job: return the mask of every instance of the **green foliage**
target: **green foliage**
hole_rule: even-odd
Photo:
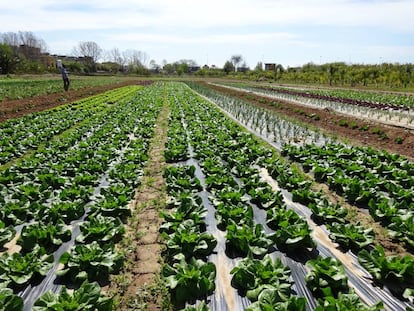
[[[3,253],[0,258],[0,279],[4,279],[14,287],[20,287],[28,284],[32,280],[38,277],[44,277],[54,264],[53,255],[48,255],[43,247],[35,246],[32,251],[23,255],[20,253],[14,253],[11,255]]]
[[[361,250],[358,254],[358,260],[365,269],[373,276],[375,280],[383,284],[399,284],[399,286],[413,285],[414,275],[414,259],[410,256],[407,255],[403,257],[395,256],[386,256],[382,246],[378,246],[371,251]]]
[[[329,296],[338,297],[339,292],[347,292],[348,290],[347,278],[344,267],[340,262],[335,259],[331,257],[322,258],[320,255],[317,259],[307,261],[307,265],[312,269],[308,272],[305,277],[306,284],[315,295],[321,297],[331,297]]]
[[[112,298],[106,297],[101,293],[101,288],[97,282],[89,283],[85,280],[80,287],[72,292],[63,287],[57,295],[50,291],[42,295],[34,304],[33,311],[109,311],[113,310],[113,303]]]
[[[264,289],[260,294],[257,301],[252,304],[245,309],[247,311],[269,311],[273,310],[284,311],[306,311],[306,298],[302,297],[292,296],[285,301],[281,301],[277,294],[271,289]]]
[[[41,246],[48,250],[54,249],[61,245],[65,241],[70,240],[72,232],[68,226],[67,227],[61,219],[55,224],[51,223],[47,223],[35,222],[30,224],[23,227],[20,235],[17,241],[17,244],[22,246],[23,251],[29,251],[33,249],[36,244]]]
[[[372,244],[375,238],[375,235],[372,228],[365,228],[359,224],[346,224],[335,223],[328,225],[328,229],[330,232],[330,238],[344,248],[347,249],[359,250],[367,246]]]
[[[3,247],[5,243],[9,242],[15,236],[16,232],[13,226],[12,225],[6,226],[4,222],[0,220],[0,248],[2,248]]]
[[[226,237],[226,248],[231,251],[240,256],[245,256],[250,253],[250,252],[256,256],[262,257],[267,253],[270,248],[274,243],[273,239],[275,238],[270,234],[266,234],[261,224],[257,224],[253,226],[242,224],[237,224],[231,220],[229,225],[226,228],[227,232]]]
[[[80,229],[81,233],[76,237],[76,241],[80,243],[90,243],[94,241],[98,241],[101,245],[105,243],[112,242],[117,242],[122,236],[125,232],[125,229],[120,219],[112,217],[105,217],[101,215],[97,215],[96,217],[90,217],[90,219],[80,224]]]
[[[273,295],[277,295],[279,301],[286,301],[290,297],[292,282],[290,279],[290,268],[283,265],[279,257],[273,261],[270,255],[265,255],[262,260],[251,258],[250,256],[241,260],[230,272],[233,275],[231,283],[234,288],[245,291],[248,298],[252,301],[256,301],[264,290],[271,290]]]
[[[212,253],[217,244],[217,241],[215,237],[209,233],[205,232],[201,232],[199,227],[195,225],[193,219],[187,219],[178,225],[175,231],[171,234],[163,233],[162,235],[166,242],[168,257],[171,258],[178,254],[183,254],[188,259],[193,256],[197,258],[204,258]]]
[[[20,297],[14,294],[12,290],[8,288],[4,287],[0,284],[0,311],[22,311],[23,309],[23,299]]]
[[[337,298],[330,296],[324,298],[319,300],[319,305],[313,311],[379,311],[384,310],[382,302],[379,302],[372,306],[368,306],[362,302],[359,296],[354,293],[350,293],[348,294],[340,292]]]
[[[170,289],[173,300],[178,303],[182,303],[200,298],[212,293],[215,289],[216,266],[210,262],[207,263],[199,259],[191,258],[189,262],[186,262],[184,254],[175,257],[179,260],[172,265],[168,265],[163,266],[162,273],[166,286]]]
[[[91,281],[100,281],[104,282],[108,280],[109,275],[118,272],[122,266],[124,260],[123,255],[115,251],[112,244],[107,244],[102,247],[95,241],[90,244],[82,245],[77,245],[72,248],[70,253],[68,252],[63,253],[59,260],[60,264],[64,264],[64,268],[56,273],[59,276],[64,277],[77,284],[79,284],[86,280]]]

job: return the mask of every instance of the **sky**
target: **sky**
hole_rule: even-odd
[[[144,52],[158,64],[175,62],[184,59],[191,59],[201,66],[205,65],[221,67],[234,55],[241,55],[248,66],[254,68],[258,62],[281,64],[286,67],[300,66],[310,62],[317,64],[340,61],[351,63],[375,64],[385,62],[414,63],[414,0],[207,0],[60,0],[0,0],[0,33],[24,31],[29,31],[45,41],[51,54],[70,55],[79,42],[94,41],[106,52],[116,48],[120,51],[135,50]]]

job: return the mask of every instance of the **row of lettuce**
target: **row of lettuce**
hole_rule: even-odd
[[[125,88],[123,92],[136,95],[123,97],[121,90],[108,93],[99,109],[86,101],[81,110],[93,109],[85,118],[41,143],[36,150],[3,166],[0,175],[0,240],[3,247],[0,259],[0,301],[5,310],[22,310],[23,302],[24,288],[41,283],[45,275],[57,273],[56,283],[75,286],[73,294],[63,288],[60,293],[47,292],[34,302],[33,310],[61,310],[70,305],[76,310],[112,310],[112,300],[100,294],[100,286],[108,281],[109,275],[121,269],[124,258],[114,245],[124,233],[123,223],[130,213],[128,205],[140,180],[156,118],[164,98],[163,86],[155,85],[138,91]],[[168,91],[172,108],[165,156],[168,162],[188,160],[190,145],[205,177],[204,188],[210,193],[218,228],[226,232],[226,245],[231,255],[242,259],[232,271],[234,286],[252,301],[249,310],[265,310],[271,308],[303,310],[306,304],[305,298],[295,296],[289,268],[268,255],[277,247],[287,253],[306,252],[316,247],[308,223],[284,203],[282,195],[262,180],[259,168],[264,168],[278,183],[280,187],[291,191],[294,200],[309,206],[316,221],[327,224],[333,240],[359,253],[359,260],[378,283],[387,285],[398,282],[401,287],[398,293],[406,297],[413,296],[414,262],[411,257],[387,257],[380,247],[372,248],[373,235],[369,229],[345,222],[347,210],[330,203],[322,193],[311,191],[311,182],[276,155],[272,149],[263,146],[220,112],[181,84],[171,84]],[[163,213],[165,222],[160,229],[166,240],[166,263],[162,272],[174,300],[181,306],[203,299],[215,291],[216,268],[208,259],[218,240],[207,231],[203,219],[207,212],[197,194],[203,188],[195,175],[194,167],[170,167],[164,174],[171,199],[169,203],[171,211]],[[319,300],[318,310],[328,310],[336,305],[344,309],[379,310],[382,304],[366,307],[349,287],[347,276],[341,263],[331,257],[308,259],[309,274],[305,277],[308,287]],[[255,208],[266,211],[266,226],[255,222]],[[7,243],[17,234],[17,249]],[[66,109],[57,109],[45,114],[47,118]],[[202,302],[192,309],[208,310]],[[33,131],[27,123],[28,132]]]
[[[226,233],[226,253],[231,257],[242,258],[232,272],[232,286],[249,299],[252,303],[246,310],[305,310],[306,300],[293,294],[290,269],[282,264],[278,258],[273,259],[269,256],[276,248],[288,254],[308,253],[310,259],[306,262],[310,271],[305,278],[306,284],[315,297],[320,299],[316,310],[330,310],[336,306],[342,310],[358,309],[365,310],[379,310],[383,308],[380,302],[370,307],[366,306],[348,285],[348,278],[343,265],[332,257],[313,256],[311,251],[317,248],[307,221],[293,210],[287,207],[280,191],[276,191],[262,180],[260,168],[265,169],[281,187],[291,192],[294,200],[310,207],[313,219],[321,224],[326,224],[330,232],[330,237],[344,247],[358,253],[359,261],[371,274],[377,283],[389,285],[398,280],[401,286],[395,292],[407,298],[412,296],[412,278],[414,271],[414,260],[410,257],[385,256],[382,247],[373,247],[374,236],[371,229],[346,221],[347,210],[338,205],[330,203],[322,192],[311,191],[311,182],[289,164],[278,157],[273,150],[258,143],[256,139],[224,116],[219,110],[181,86],[174,86],[175,99],[171,101],[180,107],[170,118],[166,157],[167,161],[174,162],[186,160],[190,157],[189,143],[205,178],[204,187],[210,194],[210,199],[215,208],[215,217],[218,228]],[[202,189],[191,165],[170,168],[166,173],[168,189],[172,198],[171,205],[173,212],[164,215],[165,222],[161,229],[167,241],[167,268],[162,272],[177,304],[194,304],[196,300],[205,300],[197,307],[187,308],[206,310],[205,299],[215,288],[211,281],[215,275],[215,270],[208,262],[208,256],[213,250],[217,240],[205,231],[205,225],[203,221],[206,211],[201,205],[196,193]],[[266,226],[256,222],[256,208],[264,210],[266,215]]]
[[[281,153],[287,156],[292,160],[300,164],[306,172],[311,172],[316,180],[326,184],[334,191],[346,199],[349,203],[368,210],[373,219],[379,222],[388,229],[389,235],[394,239],[405,243],[408,250],[414,251],[414,164],[405,158],[385,151],[378,151],[370,148],[352,147],[339,144],[327,144],[323,146],[309,145],[301,146],[285,145]]]
[[[339,89],[311,89],[309,88],[303,89],[295,87],[277,86],[257,86],[253,87],[251,86],[241,85],[241,87],[246,87],[250,89],[255,89],[305,98],[320,100],[364,107],[385,110],[411,110],[414,106],[414,95],[401,93],[401,94],[394,93],[374,92]]]
[[[369,211],[374,221],[379,221],[386,228],[391,239],[404,243],[409,251],[413,252],[413,237],[414,231],[413,210],[414,164],[402,156],[366,147],[347,146],[343,144],[326,140],[324,143],[310,143],[305,140],[294,143],[289,143],[284,140],[280,145],[282,154],[301,165],[305,172],[310,172],[318,182],[327,184],[331,189],[344,198],[351,204]],[[229,100],[227,105],[219,103],[220,107],[236,116],[241,104]],[[215,93],[211,90],[205,90],[198,85],[189,84],[207,96],[215,99]],[[305,199],[301,202],[314,209],[314,204]],[[262,120],[266,120],[271,117],[261,116]],[[265,110],[260,109],[260,115],[265,114]],[[297,191],[293,190],[293,197],[297,196]],[[239,120],[244,124],[249,125],[245,120]],[[340,215],[339,219],[345,215]]]
[[[116,249],[115,243],[121,239],[125,231],[124,224],[130,214],[129,204],[140,181],[146,161],[149,143],[161,105],[160,87],[139,88],[127,87],[71,105],[34,116],[39,123],[69,117],[68,110],[79,117],[67,131],[58,131],[59,135],[52,136],[33,151],[3,167],[0,176],[0,230],[2,253],[0,259],[0,304],[4,310],[19,310],[31,308],[35,310],[70,310],[102,310],[112,310],[113,300],[101,294],[100,285],[107,284],[110,274],[116,273],[121,269],[124,259],[124,254]],[[75,288],[70,294],[64,286],[60,293],[42,292],[54,283]],[[28,287],[42,295],[35,301],[26,300],[26,291]],[[35,131],[27,122],[27,133]],[[57,276],[50,278],[44,277],[51,274]],[[14,240],[18,247],[13,247]],[[15,234],[15,239],[9,242]]]

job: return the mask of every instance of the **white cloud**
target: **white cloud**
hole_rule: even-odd
[[[319,57],[345,60],[349,57],[343,53],[365,55],[370,52],[377,59],[376,52],[384,56],[389,54],[389,59],[411,59],[407,54],[413,50],[414,20],[414,0],[212,0],[206,1],[194,0],[69,0],[65,2],[54,0],[30,0],[8,1],[2,0],[0,4],[1,32],[33,31],[35,34],[39,33],[49,46],[52,53],[69,53],[79,41],[93,40],[106,49],[117,47],[121,50],[136,48],[156,54],[180,55],[204,55],[209,52],[209,58],[219,54],[227,57],[233,53],[249,54],[252,62],[263,54],[270,58],[285,57],[287,63],[289,58],[297,57],[295,62],[320,59]],[[335,38],[336,33],[344,34],[345,38]],[[378,38],[376,47],[369,46]],[[363,41],[368,36],[371,43]],[[224,59],[220,58],[215,63],[221,63]],[[342,48],[334,45],[342,43]],[[324,33],[318,33],[323,28]]]
[[[176,35],[140,33],[127,33],[111,35],[106,38],[111,41],[134,42],[144,42],[155,43],[159,42],[177,44],[218,44],[222,43],[235,44],[262,44],[270,41],[270,40],[288,43],[298,43],[296,36],[285,32],[275,32],[271,33],[262,33],[240,34],[215,34],[194,36],[192,35]]]
[[[53,0],[41,0],[37,1],[19,0],[0,4],[0,10],[7,13],[0,13],[1,20],[4,28],[10,31],[29,29],[36,31],[44,31],[50,29],[107,29],[112,28],[119,29],[141,27],[151,27],[160,28],[164,27],[207,28],[265,25],[271,26],[292,25],[320,25],[346,27],[351,26],[364,27],[380,27],[408,31],[414,31],[414,20],[411,15],[414,10],[414,1],[410,0],[388,1],[325,0],[275,0],[211,0],[207,1],[173,0],[155,0],[151,1],[137,0],[90,0],[86,2],[78,0],[64,3]]]

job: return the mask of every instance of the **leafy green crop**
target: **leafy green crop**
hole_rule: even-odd
[[[0,258],[0,278],[6,277],[4,278],[11,283],[11,286],[19,287],[28,284],[33,279],[37,277],[41,277],[46,275],[48,271],[52,268],[54,260],[53,259],[53,255],[48,255],[43,247],[35,246],[32,251],[23,255],[20,253],[13,253],[11,256],[4,252]]]
[[[312,218],[318,223],[330,223],[334,222],[341,223],[345,222],[345,218],[349,212],[344,208],[338,204],[332,204],[325,198],[313,202],[309,203],[308,207],[312,212]]]
[[[102,247],[95,241],[90,244],[82,245],[77,245],[73,247],[70,253],[66,252],[60,257],[59,262],[64,265],[63,270],[58,271],[55,273],[59,276],[65,277],[75,283],[79,284],[86,280],[91,281],[106,281],[110,274],[118,272],[122,266],[124,258],[121,254],[116,252],[111,244],[107,244]]]
[[[263,256],[267,253],[270,248],[274,243],[273,238],[275,237],[272,235],[267,235],[264,231],[262,224],[257,224],[252,227],[247,225],[237,225],[234,221],[230,221],[230,223],[227,227],[226,242],[226,247],[231,250],[237,255],[242,256],[246,256],[250,252],[256,256]]]
[[[359,224],[344,224],[334,223],[328,226],[330,233],[331,231],[330,238],[332,239],[345,249],[359,250],[373,243],[375,236],[372,228],[365,228]]]
[[[194,191],[196,192],[202,190],[200,182],[195,176],[195,166],[171,166],[165,170],[163,175],[166,179],[167,185],[167,191],[171,193],[172,192],[177,192],[186,190],[187,191]]]
[[[290,297],[292,282],[290,279],[290,268],[283,265],[279,257],[273,261],[270,255],[266,255],[261,259],[255,259],[250,256],[240,261],[230,272],[233,275],[231,283],[233,287],[241,290],[246,291],[246,296],[252,301],[256,301],[263,290],[270,290],[277,296],[279,301],[285,301]]]
[[[16,232],[13,226],[12,225],[6,226],[4,222],[0,220],[0,247],[1,249],[4,245],[6,243],[13,239],[14,235],[15,237]]]
[[[105,217],[99,214],[95,217],[90,217],[89,220],[84,222],[80,224],[80,229],[81,233],[76,237],[76,241],[80,243],[90,243],[96,241],[100,244],[111,242],[115,242],[119,240],[125,232],[125,229],[120,219],[112,217]]]
[[[194,197],[191,193],[185,192],[179,192],[176,196],[170,197],[169,204],[168,202],[169,207],[175,207],[175,209],[169,213],[161,211],[160,215],[164,220],[163,224],[161,224],[159,231],[162,233],[170,234],[177,230],[177,228],[180,224],[182,222],[187,219],[191,219],[194,223],[195,226],[199,226],[201,228],[205,228],[205,224],[204,219],[207,213],[207,209],[202,205],[201,197],[197,196]]]
[[[38,244],[48,250],[52,250],[59,246],[65,241],[70,240],[72,234],[70,228],[64,224],[65,223],[61,220],[54,224],[50,223],[34,222],[22,228],[21,234],[17,240],[17,244],[22,246],[22,249],[26,251],[32,250],[36,244]]]
[[[193,256],[197,258],[203,258],[206,256],[210,255],[213,250],[217,245],[217,241],[215,237],[209,233],[205,232],[201,232],[199,227],[195,225],[194,221],[191,219],[187,219],[177,226],[176,231],[171,234],[164,233],[162,236],[166,241],[167,252],[169,255],[169,257],[173,257],[178,254],[183,254],[187,259]]]
[[[305,277],[306,284],[315,295],[323,297],[330,297],[328,296],[338,297],[339,292],[347,292],[348,290],[347,278],[344,267],[340,262],[335,259],[331,257],[322,258],[320,255],[317,259],[307,261],[307,265],[312,269],[310,270]]]
[[[271,289],[264,289],[260,294],[257,301],[252,304],[245,309],[245,311],[271,311],[275,310],[282,311],[306,311],[306,298],[302,297],[292,296],[285,300],[280,300],[280,297]]]
[[[325,297],[323,300],[319,300],[319,305],[313,311],[379,311],[383,310],[383,303],[379,302],[372,306],[368,306],[362,302],[359,296],[354,293],[345,294],[340,292],[337,298],[330,296]]]
[[[20,297],[14,294],[12,290],[8,288],[2,287],[1,283],[0,286],[0,311],[22,311],[23,309],[23,299]]]
[[[170,266],[171,265],[165,265],[162,270],[162,274],[166,285],[171,291],[173,300],[179,303],[183,303],[187,301],[191,301],[205,296],[212,293],[215,289],[216,266],[210,262],[207,263],[199,259],[191,258],[189,262],[186,262],[184,254],[181,256],[175,256],[179,261]]]
[[[414,259],[410,256],[407,255],[403,257],[393,256],[386,256],[382,246],[378,246],[370,252],[366,250],[361,250],[358,254],[358,259],[362,266],[372,275],[374,279],[382,284],[386,284],[390,286],[390,290],[401,294],[407,288],[414,288]]]
[[[58,295],[50,291],[42,295],[35,303],[33,307],[33,311],[109,311],[113,310],[113,303],[112,299],[101,294],[101,288],[97,282],[89,283],[85,280],[80,287],[72,292],[68,291],[64,286]]]

